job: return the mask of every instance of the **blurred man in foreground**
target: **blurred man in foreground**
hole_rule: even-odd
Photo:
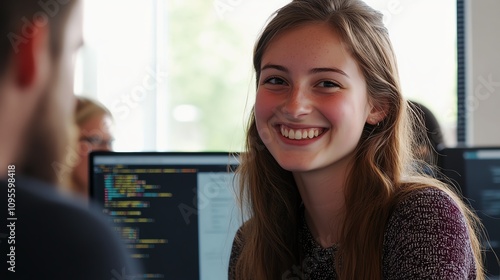
[[[137,267],[129,258],[120,241],[99,215],[88,210],[78,202],[60,194],[60,175],[54,165],[70,161],[65,154],[74,148],[74,136],[71,130],[75,105],[73,90],[74,56],[82,43],[82,0],[2,0],[0,4],[0,190],[1,209],[0,222],[0,279],[138,279]]]

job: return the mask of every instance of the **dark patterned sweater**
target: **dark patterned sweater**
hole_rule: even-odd
[[[455,202],[443,191],[428,188],[423,190],[416,191],[397,205],[389,220],[384,234],[383,253],[383,279],[426,279],[455,280],[464,279],[471,280],[476,278],[476,270],[467,227],[465,219]],[[322,248],[313,238],[304,219],[299,234],[299,240],[305,254],[301,271],[292,268],[288,271],[284,271],[282,279],[336,279],[334,260],[337,247]],[[229,270],[229,279],[234,279],[234,266],[242,246],[242,242],[234,242],[231,255]],[[238,231],[236,240],[242,240],[240,231]]]

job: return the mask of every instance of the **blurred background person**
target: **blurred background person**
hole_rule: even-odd
[[[111,151],[113,139],[112,132],[112,116],[110,111],[102,104],[92,99],[81,96],[77,96],[77,102],[75,114],[75,120],[78,130],[79,137],[78,140],[78,158],[71,177],[71,187],[74,192],[81,195],[86,198],[89,192],[89,153],[93,151]]]
[[[409,110],[415,117],[416,121],[415,123],[417,127],[415,130],[422,133],[416,135],[420,144],[416,153],[420,159],[433,166],[437,164],[438,156],[438,152],[445,147],[442,132],[438,121],[432,111],[422,104],[415,101],[408,101],[411,110]]]

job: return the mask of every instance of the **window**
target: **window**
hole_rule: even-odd
[[[446,0],[440,1],[422,0],[418,1],[402,0],[371,0],[366,2],[384,13],[386,22],[397,57],[403,94],[409,99],[422,103],[432,111],[440,123],[446,146],[452,146],[456,145],[457,101],[457,69],[456,12],[456,1]]]
[[[75,91],[99,100],[112,111],[115,121],[115,151],[212,151],[216,150],[237,151],[242,150],[248,113],[253,104],[255,88],[252,66],[252,52],[255,41],[269,16],[278,8],[289,2],[284,0],[193,0],[189,1],[173,0],[109,0],[103,1],[85,0],[84,45],[77,68]],[[456,111],[456,40],[455,2],[450,0],[437,1],[425,0],[418,1],[402,0],[371,0],[366,2],[384,13],[398,59],[404,94],[409,98],[422,103],[435,112],[445,133],[447,145],[455,142]]]

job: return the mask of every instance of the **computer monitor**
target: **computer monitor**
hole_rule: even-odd
[[[439,165],[443,173],[458,185],[464,196],[474,209],[484,225],[488,236],[488,242],[484,241],[483,246],[487,251],[485,264],[488,274],[499,279],[500,274],[500,270],[497,258],[493,252],[500,257],[500,147],[482,147],[480,148],[446,148],[440,152]]]
[[[126,246],[133,250],[132,257],[139,260],[142,264],[145,272],[144,279],[227,279],[228,265],[233,238],[240,225],[239,211],[236,206],[234,184],[236,183],[233,172],[238,163],[238,157],[229,153],[141,153],[93,152],[90,156],[90,199],[99,206],[121,236]]]

